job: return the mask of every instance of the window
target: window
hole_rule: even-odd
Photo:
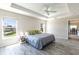
[[[42,23],[40,25],[40,30],[43,32],[45,32],[45,25],[46,24]]]
[[[8,38],[12,38],[16,36],[16,20],[15,20],[11,18],[4,18],[2,21],[2,37],[6,39]]]

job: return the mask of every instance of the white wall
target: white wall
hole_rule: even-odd
[[[15,19],[13,20],[17,20],[17,30],[18,34],[21,32],[25,32],[32,29],[40,29],[40,23],[45,23],[46,21],[35,18],[34,17],[26,16],[14,13],[3,10],[0,10],[0,46],[2,46],[4,45],[2,44],[7,45],[7,43],[13,42],[14,41],[7,40],[3,40],[2,37],[1,22],[1,18],[2,19],[5,17],[9,17]],[[47,24],[47,32],[50,33],[54,34],[56,38],[67,39],[68,37],[68,23],[67,19],[56,19],[52,20],[52,19],[48,21]],[[6,44],[5,44],[5,43],[6,43]]]
[[[55,19],[51,20],[53,19],[49,20],[48,19],[47,26],[47,32],[50,33],[54,34],[56,38],[64,39],[68,39],[68,20],[63,18],[64,19]]]
[[[38,19],[33,17],[27,16],[22,15],[14,13],[8,11],[2,10],[0,10],[0,46],[8,45],[6,44],[14,41],[11,40],[11,42],[9,38],[9,40],[3,40],[2,37],[2,32],[1,23],[1,19],[3,19],[5,17],[9,17],[17,21],[17,33],[19,34],[21,32],[25,32],[29,30],[36,29],[40,29],[40,23],[45,23],[45,21],[43,20]]]

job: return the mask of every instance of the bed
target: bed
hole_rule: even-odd
[[[53,34],[43,33],[42,34],[30,35],[27,37],[27,42],[30,44],[34,47],[38,49],[41,49],[48,44],[55,41],[55,38]]]

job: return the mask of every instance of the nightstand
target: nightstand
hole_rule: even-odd
[[[25,43],[26,41],[26,40],[25,36],[20,36],[21,43]]]

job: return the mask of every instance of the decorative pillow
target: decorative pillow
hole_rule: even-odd
[[[39,30],[35,30],[35,31],[37,34],[41,34],[42,32]]]
[[[35,32],[33,31],[29,31],[29,35],[35,35]]]
[[[28,32],[29,34],[30,35],[41,34],[41,31],[39,30],[32,30]]]

